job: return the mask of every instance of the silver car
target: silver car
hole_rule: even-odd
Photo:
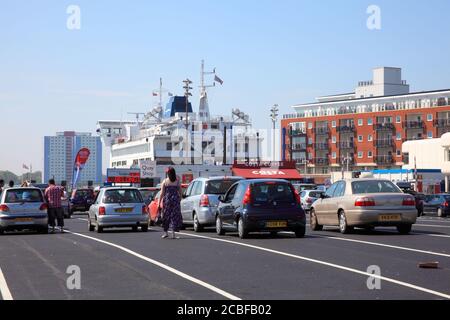
[[[321,198],[321,195],[325,193],[324,191],[316,190],[305,190],[301,192],[300,196],[301,200],[301,204],[305,212],[309,212],[313,203],[317,200]]]
[[[25,188],[9,188],[4,190],[0,195],[0,234],[4,233],[4,231],[35,230],[44,234],[48,233],[48,223],[47,206],[42,191],[38,188],[30,187]]]
[[[185,193],[181,202],[181,209],[184,225],[193,225],[195,232],[201,232],[204,227],[215,226],[216,222],[215,217],[216,210],[219,204],[219,196],[224,195],[233,184],[243,179],[244,178],[235,176],[231,177],[223,177],[199,178],[192,181]]]
[[[412,225],[416,223],[417,215],[414,197],[404,193],[394,184],[390,180],[368,179],[352,179],[339,181],[333,184],[322,197],[313,204],[310,212],[311,226],[312,230],[317,231],[322,230],[324,225],[335,226],[339,226],[341,233],[345,234],[351,232],[355,226],[369,229],[379,226],[394,226],[402,234],[407,234],[411,231]]]
[[[138,189],[132,188],[110,187],[101,189],[93,205],[90,207],[88,221],[88,225],[89,231],[94,231],[101,233],[106,228],[114,228],[131,227],[135,232],[140,227],[143,232],[148,232],[149,218],[147,212],[147,208]]]

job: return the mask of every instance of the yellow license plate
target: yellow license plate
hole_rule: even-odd
[[[393,214],[395,215],[380,215],[379,218],[379,222],[396,222],[401,221],[401,215],[397,214]]]
[[[114,210],[119,213],[129,213],[133,211],[133,209],[131,208],[123,208],[119,209]]]
[[[266,225],[267,228],[280,228],[287,227],[287,222],[283,221],[280,221],[276,222],[267,222]]]
[[[18,218],[13,221],[18,222],[20,223],[21,222],[32,222],[33,220],[33,218]]]

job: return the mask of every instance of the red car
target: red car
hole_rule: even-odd
[[[156,219],[158,215],[158,209],[159,199],[161,194],[161,190],[154,196],[153,200],[148,207],[149,220],[149,222],[152,227],[155,223]],[[182,184],[181,187],[184,193],[186,189],[187,189],[189,185],[187,184]],[[161,208],[163,205],[164,204],[161,204]]]

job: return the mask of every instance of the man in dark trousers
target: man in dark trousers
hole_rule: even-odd
[[[64,211],[62,207],[62,203],[61,199],[63,198],[64,194],[64,190],[62,187],[56,186],[54,179],[49,179],[49,187],[45,191],[45,197],[47,201],[48,205],[48,221],[51,228],[51,232],[54,233],[55,231],[55,218],[56,218],[60,232],[64,234]]]
[[[2,179],[0,179],[0,194],[1,194],[4,188],[4,180]]]

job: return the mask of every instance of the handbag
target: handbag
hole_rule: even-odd
[[[162,226],[163,222],[163,214],[161,208],[159,208],[157,214],[157,216],[155,221],[155,225],[158,226]]]

